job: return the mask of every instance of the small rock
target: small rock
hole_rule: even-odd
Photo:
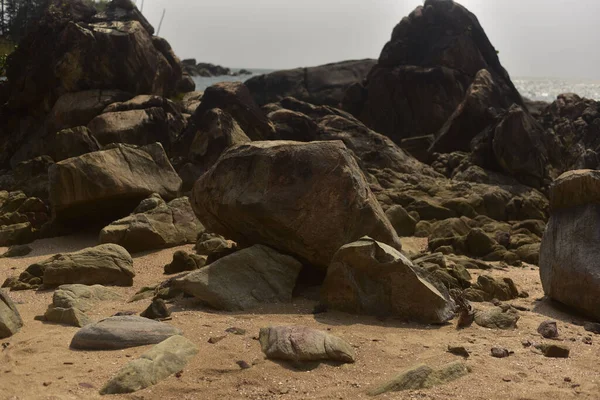
[[[242,369],[250,369],[252,366],[245,361],[243,360],[238,360],[240,361],[236,361],[236,364]]]
[[[584,344],[591,345],[593,344],[592,338],[591,336],[587,336],[583,338],[582,341]]]
[[[150,305],[145,311],[140,314],[141,317],[157,320],[162,320],[166,319],[170,317],[171,313],[168,309],[164,300],[160,298],[154,298]]]
[[[449,344],[447,351],[452,354],[466,358],[468,358],[470,355],[469,351],[464,347],[462,346],[450,346]]]
[[[537,332],[541,334],[543,338],[549,339],[553,339],[558,337],[559,335],[557,325],[558,324],[554,321],[545,321],[540,324],[540,325],[537,330]]]
[[[0,258],[4,258],[21,257],[25,256],[31,253],[33,250],[30,246],[26,245],[14,245],[16,246],[11,246],[5,253],[0,256]]]
[[[569,377],[565,377],[564,380],[564,382],[572,382],[572,379]]]
[[[382,385],[373,389],[368,392],[369,395],[376,396],[385,393],[395,392],[407,390],[412,390],[425,389],[442,385],[460,378],[467,375],[471,370],[463,362],[455,362],[444,366],[436,370],[424,364],[418,365],[406,370]]]
[[[567,346],[552,344],[542,344],[534,346],[541,351],[544,356],[551,358],[568,358],[570,354],[570,350]]]
[[[208,343],[213,344],[215,344],[221,341],[226,338],[226,335],[222,335],[224,336],[219,336],[211,337],[209,338]]]
[[[584,329],[589,332],[596,334],[600,334],[600,323],[589,322],[585,322],[587,323],[584,323]]]
[[[475,321],[477,325],[487,328],[494,329],[502,329],[507,330],[516,328],[516,324],[520,317],[517,311],[510,308],[495,307],[484,311],[475,311]]]
[[[529,340],[524,340],[520,343],[524,346],[522,347],[528,348],[532,346],[534,344]]]
[[[226,329],[225,332],[230,333],[237,335],[244,335],[246,334],[246,330],[241,328],[233,327]]]
[[[44,381],[43,386],[47,387],[51,385],[53,383],[51,382],[45,382]]]
[[[499,358],[506,358],[510,356],[511,352],[508,350],[504,348],[501,348],[495,347],[491,349],[491,353],[492,357]]]

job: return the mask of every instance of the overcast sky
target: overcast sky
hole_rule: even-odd
[[[168,39],[181,58],[195,58],[199,61],[210,62],[230,67],[269,68],[277,69],[316,65],[350,59],[377,58],[384,44],[389,40],[393,28],[405,15],[424,2],[421,0],[144,0],[144,14],[157,29],[163,9],[168,10],[159,35]],[[600,0],[464,0],[459,2],[475,13],[500,55],[504,67],[515,77],[552,77],[600,80]],[[140,7],[142,0],[136,0]]]

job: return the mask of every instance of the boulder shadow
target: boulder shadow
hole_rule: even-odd
[[[532,310],[532,312],[560,321],[577,325],[582,325],[588,321],[593,321],[594,319],[575,309],[545,296],[541,301],[537,301]]]

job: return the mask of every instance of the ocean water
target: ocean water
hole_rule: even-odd
[[[584,97],[600,101],[600,81],[571,80],[567,79],[541,78],[518,78],[513,78],[513,82],[521,94],[523,96],[533,100],[552,102],[556,99],[559,94],[572,92]],[[196,84],[196,90],[203,91],[208,87],[216,83],[226,81],[241,81],[243,82],[252,77],[274,71],[269,69],[249,69],[254,74],[237,77],[230,76],[208,77],[193,77]]]

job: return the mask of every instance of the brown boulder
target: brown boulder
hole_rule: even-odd
[[[369,188],[366,179],[348,149],[339,141],[307,143],[271,141],[267,142],[254,142],[236,146],[226,151],[212,168],[198,180],[193,190],[192,205],[199,218],[210,231],[220,234],[237,242],[241,245],[264,244],[286,253],[293,254],[321,268],[326,268],[337,250],[342,246],[366,235],[399,249],[401,245],[395,232]]]

